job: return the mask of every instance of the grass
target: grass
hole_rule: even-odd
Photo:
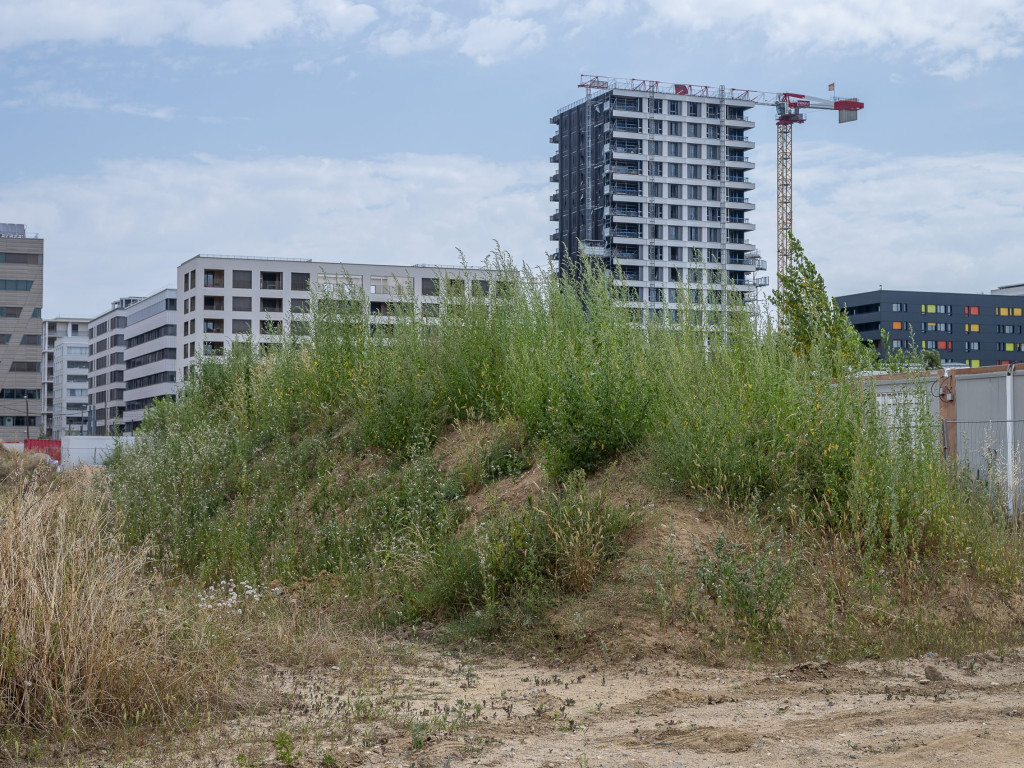
[[[56,476],[50,470],[17,466],[21,459],[7,459],[0,495],[0,687],[0,734],[41,731],[74,734],[81,730],[168,721],[180,715],[215,708],[227,702],[232,652],[216,643],[200,614],[167,597],[149,566],[145,548],[124,548],[117,522],[83,473]]]
[[[518,269],[499,251],[488,286],[442,282],[440,311],[428,317],[403,296],[386,323],[365,313],[361,295],[318,293],[307,325],[286,321],[278,344],[267,350],[238,341],[226,356],[202,360],[177,400],[150,408],[133,445],[120,445],[105,472],[103,509],[104,551],[86,550],[92,558],[121,556],[139,601],[156,579],[214,593],[242,614],[216,624],[235,647],[255,649],[258,658],[316,658],[360,656],[331,632],[441,624],[450,643],[500,641],[524,648],[610,655],[627,617],[636,628],[682,626],[698,656],[781,655],[909,652],[927,643],[951,650],[1012,641],[1021,634],[1006,605],[1019,592],[1024,552],[990,493],[945,459],[923,392],[883,410],[856,369],[863,354],[818,303],[804,327],[779,328],[766,317],[726,304],[685,306],[677,317],[638,313],[608,275],[586,265],[565,279]],[[492,484],[512,486],[531,465],[543,467],[545,480],[525,498],[470,507],[465,498]],[[664,538],[655,527],[694,499],[701,500],[704,525]],[[469,449],[440,457],[435,448],[477,424]],[[987,630],[972,626],[964,596],[987,610]],[[304,607],[303,594],[328,589],[334,598]],[[636,500],[662,498],[658,513]],[[265,598],[257,609],[243,582]]]

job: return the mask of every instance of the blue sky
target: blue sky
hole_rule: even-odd
[[[0,221],[24,223],[47,239],[45,314],[94,316],[120,295],[143,295],[174,283],[175,265],[199,252],[390,263],[456,263],[459,248],[476,264],[497,240],[518,259],[540,265],[551,246],[551,114],[583,93],[576,87],[581,73],[825,95],[828,84],[867,103],[859,122],[841,125],[823,111],[795,129],[795,229],[835,294],[878,287],[979,291],[1024,280],[1024,150],[1021,146],[1024,3],[1011,0],[845,0],[841,2],[642,0],[436,2],[316,0],[0,0],[0,101],[4,166],[0,181]],[[773,266],[775,234],[775,131],[771,109],[758,108],[754,240]]]

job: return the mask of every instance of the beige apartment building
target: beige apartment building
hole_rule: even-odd
[[[0,438],[4,441],[18,441],[39,436],[42,410],[42,321],[44,240],[36,235],[27,233],[23,224],[0,224]]]

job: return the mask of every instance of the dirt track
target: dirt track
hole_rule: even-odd
[[[1024,660],[1019,656],[976,655],[959,661],[927,657],[885,663],[861,662],[839,665],[811,662],[786,668],[712,668],[665,659],[618,664],[546,664],[447,657],[402,642],[397,649],[405,660],[370,687],[354,690],[344,682],[342,670],[328,669],[299,674],[280,669],[268,678],[287,703],[267,713],[201,729],[176,744],[150,744],[129,754],[78,754],[62,764],[153,766],[403,766],[407,768],[602,766],[609,768],[716,766],[1024,766]],[[296,756],[282,761],[272,741],[281,732],[294,735]],[[354,710],[360,713],[354,732],[350,729]]]
[[[1024,662],[987,655],[965,660],[959,666],[947,660],[927,658],[885,663],[805,664],[787,669],[716,669],[664,661],[643,663],[613,671],[578,667],[542,670],[522,664],[484,664],[473,671],[481,677],[464,691],[455,680],[434,679],[449,689],[447,699],[504,700],[513,702],[512,712],[485,710],[485,723],[468,727],[461,737],[426,748],[418,757],[416,766],[471,765],[498,766],[763,766],[800,764],[804,766],[879,765],[1024,765],[1024,700],[1021,696]],[[475,737],[495,739],[474,755],[465,755],[466,741]],[[410,765],[411,759],[387,761],[387,754],[372,756],[370,765]]]

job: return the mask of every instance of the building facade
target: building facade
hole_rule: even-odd
[[[176,392],[177,320],[177,297],[175,289],[165,289],[146,297],[126,297],[113,302],[110,310],[89,322],[89,407],[90,435],[131,434],[141,423],[145,408],[159,398],[174,397]]]
[[[251,338],[254,343],[267,345],[277,342],[282,328],[293,316],[300,320],[308,311],[313,290],[322,289],[365,298],[369,312],[385,321],[397,302],[412,299],[428,314],[439,299],[439,279],[458,281],[467,291],[473,280],[486,292],[490,273],[485,270],[450,267],[377,265],[231,256],[198,255],[179,265],[177,275],[179,294],[177,325],[179,330],[178,382],[184,381],[199,355],[222,355],[236,337]]]
[[[755,104],[734,91],[650,82],[586,78],[586,97],[560,110],[550,121],[559,128],[550,141],[558,146],[551,160],[558,167],[551,179],[559,188],[550,198],[559,208],[550,218],[558,224],[551,239],[557,243],[560,270],[580,259],[580,249],[619,271],[635,300],[654,309],[671,308],[685,300],[693,304],[721,304],[733,292],[746,302],[757,298],[757,289],[767,285],[766,264],[749,238],[754,228],[748,217],[754,206],[748,194],[756,187],[747,172],[755,168],[748,155],[755,146],[748,133],[755,126],[747,113]]]
[[[0,440],[15,441],[39,437],[43,400],[42,391],[42,322],[44,241],[36,235],[27,234],[23,224],[0,224]]]
[[[880,290],[837,296],[836,300],[866,344],[876,349],[883,357],[898,351],[935,350],[944,364],[960,364],[972,367],[1024,362],[1024,287],[1008,286],[985,294]]]
[[[55,318],[43,320],[42,327],[43,353],[43,372],[42,379],[43,397],[40,433],[48,438],[59,439],[65,435],[84,435],[88,427],[88,392],[89,368],[87,318]]]

